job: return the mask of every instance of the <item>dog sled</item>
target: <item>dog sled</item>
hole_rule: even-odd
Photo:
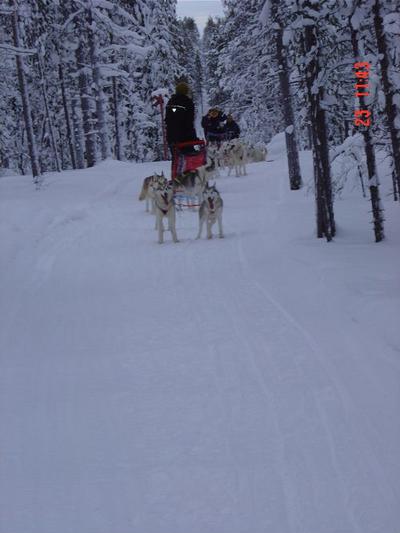
[[[171,169],[171,178],[175,183],[175,190],[174,199],[177,210],[181,211],[185,208],[194,209],[199,206],[198,202],[188,193],[183,186],[180,186],[180,181],[179,177],[185,174],[196,170],[207,163],[206,144],[205,140],[198,140],[196,141],[189,141],[178,143],[174,145]]]
[[[178,177],[186,172],[193,171],[206,164],[207,157],[206,156],[206,142],[203,140],[198,140],[196,141],[188,141],[175,144],[173,149],[173,153],[171,173],[171,179],[175,181]]]

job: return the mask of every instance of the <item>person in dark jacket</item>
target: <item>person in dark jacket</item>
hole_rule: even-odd
[[[223,140],[224,132],[224,121],[226,120],[226,116],[219,109],[215,108],[211,108],[208,112],[202,119],[201,125],[203,127],[206,140],[210,142],[219,142]]]
[[[237,138],[240,136],[240,128],[238,124],[236,123],[231,114],[228,114],[227,117],[225,126],[224,131],[227,140],[229,140]]]
[[[177,84],[175,93],[169,100],[166,107],[166,115],[165,119],[167,134],[167,141],[172,152],[174,144],[187,141],[192,141],[197,139],[194,123],[195,113],[194,104],[191,98],[189,97],[190,91],[188,84],[184,82],[181,82]]]

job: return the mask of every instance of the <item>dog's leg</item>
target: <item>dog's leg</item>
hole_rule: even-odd
[[[199,229],[198,234],[196,238],[196,239],[200,239],[201,238],[202,228],[203,230],[204,218],[200,216],[199,217]]]
[[[176,228],[176,224],[175,211],[176,210],[172,209],[168,216],[169,228],[171,232],[173,240],[175,243],[179,242],[177,235]]]
[[[164,237],[164,228],[163,219],[162,215],[158,212],[157,213],[156,221],[156,225],[158,228],[158,243],[161,244],[163,243]]]
[[[208,239],[212,239],[212,223],[210,219],[207,219],[207,237]]]
[[[146,212],[149,212],[149,198],[147,194],[146,193],[146,198],[145,196],[146,202],[146,209],[145,207]]]
[[[219,235],[219,238],[224,238],[222,223],[222,213],[219,213],[218,216]]]

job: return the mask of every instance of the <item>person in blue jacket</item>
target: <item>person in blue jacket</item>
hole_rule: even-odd
[[[209,142],[221,142],[224,137],[224,123],[227,117],[222,111],[217,108],[210,108],[206,116],[202,118],[201,124],[204,130],[206,140]]]
[[[228,114],[227,116],[225,125],[224,130],[225,135],[227,140],[229,140],[237,138],[240,136],[240,128],[238,124],[236,123],[231,114]]]

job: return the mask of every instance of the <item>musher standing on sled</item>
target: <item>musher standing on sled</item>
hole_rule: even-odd
[[[167,132],[167,141],[173,157],[173,146],[177,143],[197,140],[197,137],[194,125],[195,112],[193,100],[189,97],[190,92],[190,88],[188,84],[184,82],[180,82],[176,86],[175,94],[169,100],[166,107],[166,116],[165,120]],[[190,146],[187,151],[191,151]]]

